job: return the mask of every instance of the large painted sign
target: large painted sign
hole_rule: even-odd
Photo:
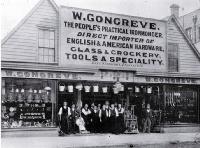
[[[152,19],[143,18],[121,15],[74,8],[62,7],[60,9],[60,59],[59,64],[62,66],[70,66],[68,65],[81,66],[103,68],[129,69],[134,70],[140,69],[155,70],[166,70],[166,62],[165,58],[166,46],[166,22]]]

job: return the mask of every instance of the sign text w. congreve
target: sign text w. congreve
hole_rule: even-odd
[[[166,66],[165,55],[166,49],[166,26],[165,22],[151,19],[141,18],[129,16],[106,13],[80,9],[75,8],[61,7],[60,14],[61,35],[60,58],[60,65],[64,66],[71,65],[85,66],[106,68],[109,67],[114,68],[118,68],[122,67],[126,69],[150,69],[165,70]]]

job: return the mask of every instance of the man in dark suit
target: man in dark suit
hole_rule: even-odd
[[[150,104],[147,104],[147,106],[144,112],[144,124],[143,133],[147,132],[146,131],[146,129],[148,133],[150,133],[151,127],[152,112],[152,110],[150,108]]]

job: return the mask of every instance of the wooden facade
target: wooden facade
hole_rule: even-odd
[[[46,27],[55,29],[56,33],[56,49],[58,52],[58,29],[59,19],[58,12],[54,6],[49,2],[51,1],[40,1],[33,9],[20,23],[11,34],[11,36],[5,38],[2,42],[2,61],[10,61],[27,62],[31,62],[38,63],[38,28],[42,27]]]
[[[177,43],[179,47],[179,67],[180,65],[179,71],[180,73],[184,73],[199,74],[200,72],[199,56],[198,55],[194,50],[191,50],[191,47],[186,38],[181,31],[180,26],[177,26],[179,25],[175,23],[174,19],[172,19],[168,21],[167,42],[170,43]]]
[[[58,110],[58,104],[60,104],[58,97],[61,97],[66,95],[58,92],[58,87],[60,83],[71,84],[75,85],[80,82],[93,85],[100,84],[102,87],[107,84],[111,87],[115,82],[120,81],[125,84],[127,91],[130,85],[133,89],[136,85],[140,86],[142,90],[141,93],[145,91],[144,87],[157,87],[159,91],[155,98],[163,99],[159,108],[164,110],[166,94],[165,90],[173,85],[178,89],[179,91],[183,84],[184,88],[181,92],[190,88],[192,93],[190,94],[196,94],[195,99],[197,99],[198,122],[200,122],[200,115],[199,111],[200,101],[200,54],[192,43],[185,34],[178,21],[175,16],[171,16],[166,22],[167,38],[166,44],[174,43],[178,45],[178,72],[168,72],[167,66],[165,71],[152,71],[148,70],[136,71],[135,69],[131,70],[101,69],[86,67],[74,66],[64,67],[60,66],[59,61],[60,44],[59,33],[59,7],[51,0],[41,0],[24,19],[19,24],[16,28],[2,40],[1,49],[2,54],[1,59],[1,69],[3,73],[2,79],[28,79],[40,81],[40,80],[44,81],[47,86],[50,79],[53,85],[56,98],[56,100],[52,106],[55,109],[54,116]],[[55,61],[51,63],[40,63],[38,57],[38,28],[52,28],[55,32]],[[147,93],[146,95],[140,95],[152,99],[155,96],[149,97]],[[79,92],[75,95],[69,97],[75,97],[82,94]],[[95,95],[91,95],[90,98],[95,97]],[[102,96],[99,98],[103,98],[107,96]],[[8,72],[12,72],[12,74],[8,74]],[[166,63],[168,62],[166,57]],[[172,92],[166,92],[169,94]]]

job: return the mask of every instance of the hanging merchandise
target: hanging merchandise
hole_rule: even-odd
[[[22,93],[26,92],[25,91],[22,87],[21,92]]]
[[[43,99],[44,103],[46,103],[50,102],[49,96],[49,92],[47,91],[44,96],[44,101]]]
[[[85,92],[90,92],[90,87],[92,86],[84,86]]]
[[[40,95],[37,93],[35,93],[34,98],[34,102],[36,103],[40,103],[41,99]],[[36,89],[36,91],[37,91],[37,90]]]
[[[114,87],[118,89],[121,88],[122,84],[120,82],[116,82],[114,85]]]
[[[138,93],[140,92],[140,88],[136,86],[135,87],[135,92]]]
[[[73,85],[68,85],[68,92],[73,92]]]
[[[33,91],[31,87],[28,91],[30,93],[34,92]]]
[[[150,94],[152,93],[152,87],[148,87],[147,89],[147,93]]]
[[[96,85],[94,86],[93,87],[93,92],[98,92],[99,91],[99,87],[100,86]]]
[[[44,82],[44,87],[45,85],[44,90],[49,91],[51,90],[51,88],[48,82],[48,80],[45,84]]]
[[[76,89],[81,90],[82,90],[83,87],[84,86],[80,83],[76,85]]]
[[[120,82],[116,82],[114,85],[114,89],[115,87],[119,93],[119,91],[124,91],[124,84],[123,86]]]
[[[11,90],[11,92],[9,92],[8,97],[8,102],[14,102],[15,101],[14,96],[14,94]]]
[[[129,90],[133,90],[133,88],[131,87],[126,88]]]
[[[52,88],[48,86],[47,85],[44,89],[48,91],[52,90],[50,89]]]
[[[121,85],[120,89],[118,90],[120,91],[124,91],[124,85]]]
[[[14,93],[14,88],[12,88],[11,91],[11,93]]]
[[[31,87],[28,92],[27,102],[30,103],[31,103],[33,99],[33,94],[32,96],[33,91]]]
[[[59,91],[62,92],[65,90],[65,85],[61,83],[60,85],[59,83]]]
[[[17,96],[17,101],[19,102],[23,102],[24,100],[22,92],[21,94],[20,92]]]
[[[118,94],[118,90],[115,86],[113,89],[114,94]]]
[[[17,93],[19,93],[19,89],[18,88],[14,91]]]
[[[103,93],[107,93],[108,89],[107,87],[102,87],[102,89]]]

